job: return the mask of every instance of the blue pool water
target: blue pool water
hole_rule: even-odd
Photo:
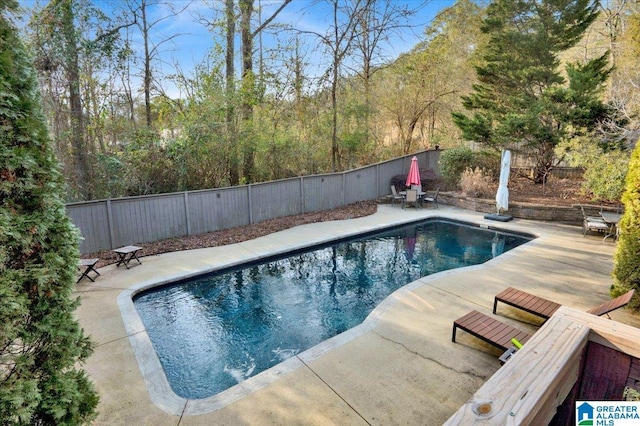
[[[429,220],[319,247],[228,270],[144,292],[135,297],[134,303],[161,362],[173,391],[180,396],[193,399],[209,397],[230,387],[362,322],[375,307],[395,290],[421,277],[449,269],[482,263],[532,239],[525,236],[510,234],[442,220]]]

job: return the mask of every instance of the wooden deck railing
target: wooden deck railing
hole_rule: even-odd
[[[640,355],[640,329],[608,319],[595,316],[563,306],[541,327],[522,349],[487,381],[445,424],[450,425],[522,425],[575,424],[575,400],[621,400],[625,387],[637,382],[638,359]]]

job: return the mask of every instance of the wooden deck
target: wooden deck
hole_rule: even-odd
[[[623,401],[625,387],[636,389],[640,386],[640,329],[563,306],[533,335],[529,343],[519,350],[516,356],[497,371],[444,425],[451,426],[479,424],[505,425],[510,424],[553,425],[575,425],[576,401]]]
[[[497,303],[499,301],[527,312],[541,317],[546,320],[552,316],[562,305],[551,301],[511,287],[510,287],[495,296],[493,309],[493,313],[496,314]]]
[[[474,310],[453,322],[452,341],[455,342],[457,327],[504,351],[508,350],[512,346],[511,339],[516,338],[522,345],[532,336],[527,333],[491,317]]]

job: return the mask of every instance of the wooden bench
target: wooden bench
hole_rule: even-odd
[[[509,287],[494,297],[493,313],[496,314],[497,304],[499,301],[527,312],[541,317],[546,320],[550,318],[560,307],[562,305],[551,301],[511,287]]]
[[[500,321],[474,310],[453,322],[452,341],[455,342],[457,328],[459,328],[491,345],[495,346],[505,352],[513,346],[511,339],[516,338],[522,345],[532,336],[527,333]]]
[[[90,259],[79,259],[78,269],[82,272],[76,283],[78,283],[83,279],[81,278],[87,277],[90,281],[95,282],[93,278],[91,278],[88,274],[93,271],[100,277],[100,273],[95,269],[95,266],[99,260],[98,258],[94,258]]]

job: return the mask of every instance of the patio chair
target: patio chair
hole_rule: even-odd
[[[406,204],[410,203],[414,203],[414,205],[417,209],[419,206],[419,200],[417,195],[417,191],[409,189],[410,190],[407,190],[405,195],[403,199],[402,208],[404,209]]]
[[[545,321],[552,316],[555,311],[562,305],[547,299],[510,287],[495,296],[494,300],[493,313],[496,314],[497,304],[499,301],[537,316],[542,317]],[[603,303],[588,310],[587,313],[599,316],[606,315],[610,318],[608,314],[614,310],[624,307],[629,303],[634,294],[634,289],[623,295]]]
[[[456,342],[456,334],[457,328],[459,328],[491,345],[498,348],[503,351],[511,351],[513,346],[512,339],[516,339],[520,343],[524,344],[531,336],[530,334],[520,330],[505,323],[474,310],[453,322],[452,342]]]
[[[404,197],[398,193],[395,187],[395,185],[392,185],[390,186],[392,194],[391,195],[391,201],[392,207],[396,200],[402,201],[403,199],[404,201]]]
[[[609,231],[610,226],[606,223],[602,217],[596,216],[591,216],[587,215],[584,209],[584,206],[580,205],[580,207],[583,217],[583,237],[590,231],[605,232]]]
[[[422,198],[423,202],[425,202],[424,201],[433,203],[434,206],[437,210],[438,208],[438,203],[437,201],[439,193],[440,188],[438,187],[435,192],[433,197],[430,197],[426,196]]]

